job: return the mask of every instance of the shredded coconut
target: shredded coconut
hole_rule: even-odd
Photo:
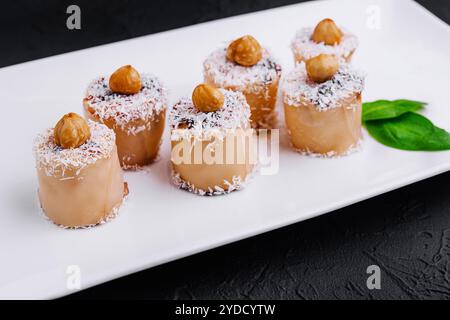
[[[307,75],[304,62],[301,62],[290,72],[284,80],[283,87],[283,98],[285,103],[292,106],[301,107],[305,101],[311,103],[316,107],[318,111],[323,111],[340,106],[339,101],[346,98],[350,95],[356,93],[361,93],[364,88],[364,80],[365,76],[362,72],[353,69],[347,64],[341,63],[339,69],[332,79],[322,83],[316,83],[310,80]]]
[[[317,43],[311,40],[311,36],[313,32],[313,28],[303,28],[298,31],[291,44],[291,47],[295,55],[301,56],[305,59],[309,59],[318,55],[323,54],[332,54],[344,59],[351,55],[358,45],[358,40],[356,36],[344,30],[343,30],[343,36],[341,42],[337,45],[327,45],[323,42]]]
[[[109,78],[104,77],[100,77],[91,82],[87,89],[85,99],[96,115],[103,121],[109,119],[114,119],[115,123],[123,129],[133,120],[143,120],[145,121],[154,119],[159,113],[164,111],[167,105],[167,94],[166,90],[160,81],[154,76],[150,74],[141,74],[142,89],[138,93],[131,95],[123,95],[112,92],[109,87]],[[145,129],[139,127],[131,130],[131,134],[136,133]]]
[[[175,141],[191,136],[200,137],[198,138],[207,137],[213,135],[223,135],[231,130],[240,129],[247,129],[249,125],[250,113],[250,108],[245,98],[242,93],[223,89],[218,89],[224,94],[224,106],[215,112],[203,112],[197,109],[193,104],[191,98],[183,98],[171,108],[169,119],[170,127],[172,131],[171,135],[171,139]]]
[[[256,91],[264,89],[268,85],[279,79],[281,75],[281,67],[272,57],[267,50],[263,49],[262,59],[256,64],[250,67],[242,66],[230,61],[226,57],[226,47],[215,50],[209,55],[204,63],[204,73],[214,81],[217,86],[225,88],[229,87],[233,87],[237,90],[243,91],[248,90],[252,90]]]
[[[69,179],[73,178],[72,176],[64,177],[67,170],[75,171],[75,174],[78,176],[83,168],[96,162],[97,160],[110,157],[112,151],[115,144],[115,135],[113,131],[104,125],[90,120],[87,121],[90,128],[91,138],[78,148],[64,149],[54,143],[53,129],[48,129],[36,137],[34,144],[34,151],[37,168],[44,170],[47,176],[61,176],[62,179]]]
[[[203,190],[196,187],[192,184],[182,179],[178,173],[172,170],[172,180],[173,184],[179,188],[198,195],[205,196],[212,196],[228,194],[234,191],[240,190],[246,187],[246,186],[253,177],[257,169],[255,169],[243,179],[239,176],[233,176],[232,181],[224,180],[224,184],[228,186],[226,190],[219,186],[215,186],[214,188],[208,188],[208,190]]]
[[[302,155],[314,158],[338,158],[347,156],[358,152],[362,150],[362,139],[359,139],[356,143],[351,145],[346,151],[340,154],[339,154],[335,151],[330,151],[326,153],[318,153],[312,152],[311,150],[305,149],[297,149],[291,145],[291,146],[294,150]]]

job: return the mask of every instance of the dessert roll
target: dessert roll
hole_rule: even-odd
[[[295,61],[298,62],[304,61],[322,54],[328,54],[335,55],[338,59],[348,63],[351,61],[352,56],[358,45],[358,40],[355,35],[338,27],[332,19],[325,19],[320,21],[314,29],[308,27],[300,29],[297,33],[291,44],[291,46],[294,56]]]
[[[167,102],[167,96],[165,88],[155,76],[148,74],[139,74],[135,69],[128,65],[120,68],[108,78],[100,77],[92,82],[88,87],[83,103],[87,118],[104,124],[115,131],[120,163],[124,169],[135,169],[151,163],[157,156],[164,128]]]
[[[128,191],[118,159],[114,132],[104,125],[91,121],[86,122],[83,118],[73,113],[69,113],[60,120],[54,129],[48,129],[37,137],[34,148],[39,187],[38,194],[41,206],[46,216],[56,224],[72,228],[91,226],[103,222],[116,215],[121,204]]]
[[[286,125],[293,147],[300,152],[324,157],[344,155],[349,153],[359,147],[361,136],[361,95],[364,85],[364,75],[343,63],[339,65],[336,57],[328,55],[320,55],[303,63],[298,64],[293,71],[289,73],[284,82],[282,90]]]
[[[256,161],[256,153],[253,135],[249,120],[250,114],[250,109],[242,93],[223,89],[217,89],[205,84],[201,84],[195,88],[192,98],[184,98],[174,105],[170,113],[171,142],[172,150],[171,159],[173,171],[173,181],[179,187],[200,195],[212,195],[225,194],[242,188],[255,167]]]
[[[219,88],[242,92],[246,98],[251,110],[251,126],[254,128],[262,128],[269,129],[276,126],[276,113],[275,106],[278,87],[281,74],[281,67],[269,53],[266,49],[262,48],[258,42],[251,36],[245,36],[232,42],[226,47],[218,49],[210,54],[204,62],[204,82]]]

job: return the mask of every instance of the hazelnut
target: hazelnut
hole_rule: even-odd
[[[324,19],[318,23],[313,32],[311,38],[314,42],[319,43],[323,42],[327,45],[335,45],[340,43],[343,35],[342,31],[340,30],[332,19]]]
[[[57,145],[65,149],[70,148],[76,148],[80,146],[86,142],[91,136],[90,129],[84,118],[75,113],[68,113],[61,118],[56,125],[54,129],[54,140]]]
[[[109,86],[112,91],[116,93],[123,94],[133,94],[138,93],[141,89],[142,84],[141,83],[141,78],[139,72],[130,65],[126,65],[116,70],[110,77],[109,82]]]
[[[226,56],[228,59],[238,64],[245,66],[252,66],[256,64],[262,57],[262,49],[260,45],[256,39],[250,35],[246,35],[234,41],[228,46]]]
[[[223,106],[224,102],[224,96],[221,91],[207,84],[199,84],[194,90],[192,94],[192,101],[196,108],[203,112],[213,112],[219,110]]]
[[[338,59],[333,55],[321,54],[317,56],[306,61],[306,70],[309,78],[315,82],[320,83],[324,82],[332,78],[339,68]]]

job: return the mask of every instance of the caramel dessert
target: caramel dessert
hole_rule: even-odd
[[[295,61],[298,62],[304,61],[322,54],[326,54],[335,55],[340,60],[350,63],[352,56],[358,45],[358,40],[355,35],[338,27],[332,19],[325,19],[320,21],[314,29],[310,28],[302,28],[297,33],[291,44],[291,46],[294,56]]]
[[[128,65],[117,69],[109,78],[100,77],[92,82],[87,89],[86,96],[83,101],[85,112],[87,118],[104,124],[115,131],[119,158],[121,165],[124,169],[135,169],[151,163],[157,157],[164,128],[167,99],[166,90],[157,78],[149,74],[140,74],[132,67]]]
[[[114,132],[104,125],[88,120],[88,122],[75,113],[69,113],[62,118],[53,129],[48,129],[37,137],[34,148],[39,187],[38,194],[41,206],[46,216],[56,224],[64,227],[75,228],[92,226],[103,222],[115,216],[124,198],[128,193],[127,185],[123,179],[123,175],[118,158]]]
[[[323,54],[299,64],[288,75],[284,81],[282,90],[286,125],[293,147],[299,152],[315,156],[328,157],[344,155],[358,149],[361,138],[361,96],[364,86],[364,75],[352,69],[345,63],[339,64],[337,58],[331,55]]]
[[[194,89],[192,98],[184,98],[174,105],[170,113],[169,120],[171,132],[171,144],[172,150],[171,159],[173,171],[173,181],[178,187],[200,195],[213,195],[226,194],[242,188],[253,171],[256,163],[256,152],[253,141],[253,131],[250,126],[250,108],[242,93],[223,89],[217,89],[206,84],[201,84]]]
[[[261,128],[270,129],[276,126],[276,113],[275,106],[278,87],[281,74],[281,66],[274,59],[267,50],[261,47],[257,40],[252,37],[247,35],[232,42],[226,47],[217,50],[210,54],[204,62],[204,82],[213,86],[230,90],[242,92],[246,98],[251,110],[251,126],[254,128]]]

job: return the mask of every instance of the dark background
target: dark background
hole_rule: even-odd
[[[297,0],[144,0],[35,0],[13,0],[1,2],[0,17],[0,67],[70,51],[121,40],[207,21],[234,15],[272,8],[279,6],[302,2]],[[419,0],[418,2],[430,10],[446,22],[450,20],[450,6],[448,0]],[[82,30],[70,31],[66,28],[66,8],[72,4],[76,4],[82,9]]]
[[[108,298],[199,299],[450,299],[450,172],[441,175],[316,218],[232,244],[144,271],[71,295],[68,299]],[[252,1],[224,0],[178,1],[172,0],[156,1],[68,1],[62,0],[32,1],[17,0],[2,2],[0,13],[0,67],[97,45],[224,17],[299,2],[290,0],[262,0]],[[66,27],[66,8],[71,4],[80,5],[82,13],[82,30],[68,31]],[[420,3],[449,24],[450,18],[450,2],[446,0],[422,1]],[[366,268],[374,263],[381,268],[381,290],[368,290],[366,286]]]

